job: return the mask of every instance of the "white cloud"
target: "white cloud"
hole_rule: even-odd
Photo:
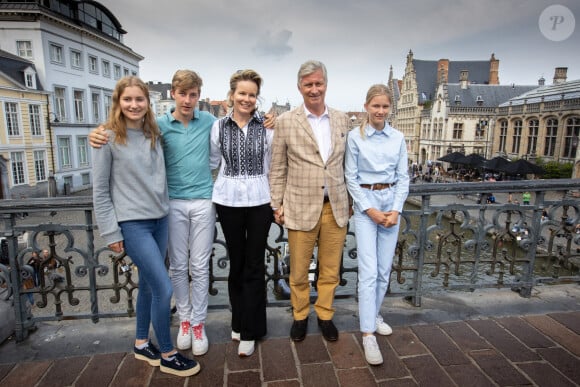
[[[577,23],[575,33],[565,42],[552,42],[542,36],[538,24],[539,15],[553,0],[492,0],[478,1],[466,0],[427,2],[420,0],[359,0],[218,0],[199,2],[172,0],[164,3],[139,0],[101,0],[102,4],[110,9],[128,32],[124,43],[146,58],[141,63],[140,75],[146,80],[168,82],[176,68],[191,68],[199,72],[204,79],[203,95],[215,99],[224,98],[231,73],[240,68],[255,68],[265,80],[262,96],[267,106],[273,101],[295,105],[301,101],[296,88],[296,73],[300,64],[309,59],[320,59],[327,65],[329,72],[328,103],[343,110],[361,109],[366,89],[373,83],[386,81],[391,64],[396,78],[403,78],[408,50],[413,50],[416,59],[488,60],[493,52],[500,61],[499,75],[501,83],[534,84],[542,74],[550,82],[555,66],[568,67],[568,79],[580,79],[580,2],[576,0],[558,0],[575,14]]]

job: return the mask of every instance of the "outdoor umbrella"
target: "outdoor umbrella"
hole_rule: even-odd
[[[546,171],[540,166],[530,162],[524,159],[519,159],[510,163],[501,169],[506,173],[512,175],[521,174],[519,175],[534,174],[542,174]]]
[[[439,161],[454,163],[455,163],[457,159],[465,157],[465,156],[463,153],[459,152],[453,152],[436,159]]]
[[[478,154],[473,153],[467,156],[461,157],[454,161],[455,163],[470,166],[475,168],[480,167],[484,164],[485,161],[487,161],[484,157]]]
[[[500,156],[497,156],[493,158],[484,162],[483,165],[484,168],[490,170],[498,171],[502,171],[506,166],[510,164],[509,160],[505,158]]]

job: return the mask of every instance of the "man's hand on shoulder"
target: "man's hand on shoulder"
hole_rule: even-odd
[[[277,116],[275,113],[276,112],[271,112],[264,115],[264,117],[265,119],[263,124],[265,128],[272,129],[274,129]]]
[[[100,126],[92,130],[89,134],[89,143],[91,147],[96,148],[100,148],[100,147],[108,142],[108,135],[107,135],[105,127],[101,124]]]

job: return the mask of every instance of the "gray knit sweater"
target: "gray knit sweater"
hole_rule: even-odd
[[[164,158],[160,138],[156,144],[155,149],[151,149],[151,140],[144,137],[143,130],[127,129],[127,145],[115,144],[115,133],[108,129],[109,142],[100,148],[93,148],[93,197],[96,219],[101,234],[107,245],[124,239],[118,222],[133,220],[158,219],[168,215],[169,205]]]

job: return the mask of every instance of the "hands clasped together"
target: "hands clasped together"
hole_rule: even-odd
[[[383,226],[388,228],[393,226],[397,224],[398,220],[399,212],[397,211],[388,211],[384,212],[379,210],[375,208],[370,208],[365,212],[375,223]]]

